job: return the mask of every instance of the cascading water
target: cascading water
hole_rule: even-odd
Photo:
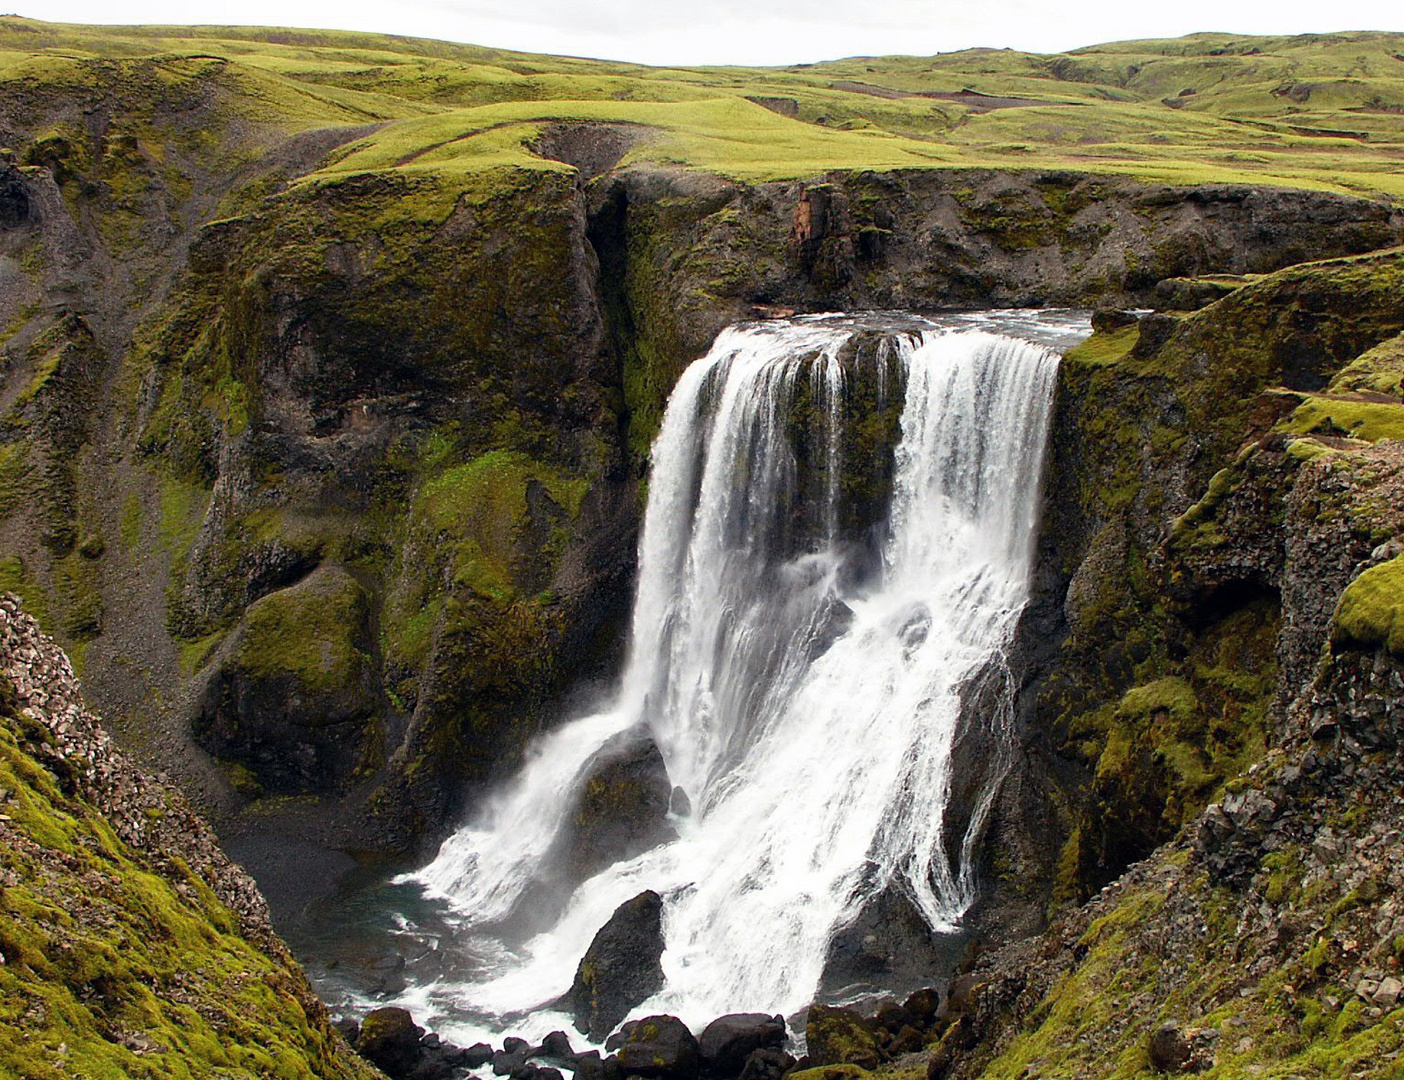
[[[677,839],[609,867],[574,889],[549,928],[492,955],[467,982],[426,987],[412,1004],[441,1014],[443,1002],[524,1031],[561,1025],[558,1013],[535,1026],[528,1017],[562,994],[592,937],[619,904],[647,888],[664,895],[665,987],[639,1011],[672,1013],[695,1025],[730,1011],[790,1012],[814,999],[831,938],[883,889],[899,889],[934,930],[951,930],[973,899],[972,854],[999,771],[997,760],[958,819],[950,813],[953,750],[971,683],[1000,666],[1028,589],[1039,480],[1057,355],[1046,347],[973,329],[910,323],[886,336],[861,370],[854,368],[852,341],[872,327],[835,317],[728,328],[678,382],[655,445],[628,662],[614,703],[539,740],[518,776],[413,879],[461,913],[466,933],[490,940],[492,927],[512,918],[545,877],[580,792],[611,740],[630,730],[651,737],[690,809],[672,817]],[[892,453],[890,508],[862,573],[853,537],[842,535],[844,400],[851,379],[876,380],[878,397],[901,395],[900,427]],[[801,397],[813,414],[817,502],[803,497],[794,444],[794,417]],[[996,712],[977,721],[995,727],[1007,720]]]

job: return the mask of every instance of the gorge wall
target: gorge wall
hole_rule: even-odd
[[[638,130],[622,124],[558,124],[534,143],[545,167],[482,175],[396,169],[311,179],[314,167],[375,127],[375,117],[334,109],[297,136],[231,108],[249,92],[224,65],[199,59],[93,61],[68,83],[31,83],[0,98],[0,311],[5,369],[0,467],[0,579],[71,648],[88,692],[130,748],[169,772],[226,833],[293,832],[333,847],[400,855],[425,849],[452,824],[467,793],[511,769],[526,740],[615,667],[633,580],[641,479],[666,396],[681,371],[727,322],[773,311],[1019,305],[1174,306],[1224,296],[1198,314],[1111,326],[1068,359],[1060,375],[1039,590],[1022,635],[1024,756],[994,820],[989,926],[1037,927],[1049,904],[1081,900],[1169,837],[1274,739],[1326,636],[1336,597],[1388,524],[1329,552],[1330,574],[1293,570],[1274,537],[1287,500],[1315,506],[1338,497],[1294,492],[1307,468],[1288,427],[1351,436],[1361,385],[1394,391],[1388,350],[1361,370],[1356,358],[1400,331],[1393,256],[1285,271],[1295,263],[1380,249],[1404,239],[1404,216],[1385,202],[1274,187],[1173,186],[1047,170],[919,169],[835,172],[815,182],[743,183],[688,169],[618,162]],[[1311,395],[1355,369],[1345,400]],[[1206,273],[1275,276],[1167,286]],[[1301,537],[1300,552],[1326,552],[1326,539]]]

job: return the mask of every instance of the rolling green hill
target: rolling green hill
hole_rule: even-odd
[[[931,57],[858,58],[784,68],[666,68],[519,53],[433,41],[362,34],[247,28],[79,27],[0,18],[0,77],[9,92],[82,94],[137,75],[156,97],[184,80],[200,80],[225,94],[230,122],[296,130],[360,122],[386,125],[354,145],[314,180],[373,170],[472,172],[560,167],[533,154],[531,144],[552,121],[591,119],[644,126],[625,160],[679,164],[746,180],[805,178],[833,168],[961,167],[1064,168],[1179,183],[1247,181],[1393,197],[1404,195],[1404,34],[1364,33],[1258,39],[1206,33],[1171,41],[1122,42],[1051,56],[981,48]]]

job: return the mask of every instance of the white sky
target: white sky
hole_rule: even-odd
[[[1360,30],[1404,30],[1404,4],[1397,0],[1121,0],[811,0],[393,0],[206,0],[200,4],[182,0],[0,0],[0,6],[36,19],[82,23],[235,24],[347,29],[428,37],[529,51],[630,60],[653,64],[785,64],[860,55],[930,54],[975,46],[1006,47],[1038,52],[1056,52],[1088,44],[1142,37],[1173,37],[1197,31],[1273,34]]]

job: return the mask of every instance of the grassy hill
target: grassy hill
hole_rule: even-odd
[[[546,126],[569,119],[643,126],[625,161],[680,165],[747,180],[806,178],[831,169],[948,167],[1059,168],[1182,183],[1242,180],[1396,198],[1404,195],[1404,34],[1358,33],[1271,38],[1202,34],[1169,41],[1121,42],[1051,56],[981,48],[931,57],[856,58],[785,68],[658,68],[365,34],[226,27],[79,27],[0,17],[0,92],[45,99],[58,90],[70,97],[140,82],[157,101],[175,85],[196,81],[223,94],[231,125],[296,130],[355,124],[385,125],[349,147],[309,182],[383,170],[464,173],[563,168],[530,150]],[[165,118],[167,134],[179,133],[179,115]]]

